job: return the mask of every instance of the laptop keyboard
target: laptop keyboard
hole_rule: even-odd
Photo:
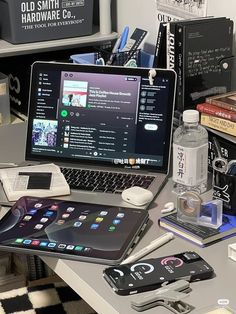
[[[118,173],[102,171],[98,171],[79,169],[67,168],[63,167],[65,168],[61,168],[61,171],[65,177],[65,178],[71,189],[75,189],[82,190],[98,192],[115,193],[122,193],[123,190],[128,188],[132,186],[139,186],[144,188],[148,188],[154,179],[156,177],[152,176],[138,175],[122,173]]]

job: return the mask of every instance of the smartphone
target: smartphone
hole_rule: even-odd
[[[163,283],[170,283],[182,279],[189,281],[196,281],[210,278],[213,276],[214,272],[213,268],[203,259],[197,254],[197,253],[190,251],[173,255],[152,259],[148,259],[135,262],[114,267],[109,267],[104,270],[103,275],[105,279],[117,294],[122,295],[128,295],[160,288]]]

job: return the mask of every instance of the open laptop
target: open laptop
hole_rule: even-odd
[[[122,201],[121,193],[124,189],[134,185],[143,187],[150,190],[155,196],[160,190],[168,175],[170,156],[172,124],[176,79],[176,74],[173,70],[156,69],[156,75],[152,85],[149,79],[149,69],[143,68],[116,67],[47,62],[36,62],[32,65],[26,149],[25,161],[52,162],[61,166],[72,192],[68,199],[75,201],[120,206],[134,206]],[[71,174],[71,168],[77,171]]]

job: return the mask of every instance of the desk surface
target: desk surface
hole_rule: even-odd
[[[204,258],[215,270],[216,277],[209,280],[191,283],[192,292],[186,298],[184,301],[197,308],[190,313],[195,313],[201,308],[209,306],[213,307],[217,306],[218,301],[223,299],[228,300],[230,308],[236,310],[235,284],[236,280],[236,263],[229,259],[227,251],[228,244],[236,242],[236,237],[232,237],[228,239],[205,248],[201,248],[187,241],[176,236],[174,240],[148,255],[148,258],[157,257],[179,253],[187,250],[191,250],[196,252]],[[129,306],[133,296],[119,296],[114,293],[110,287],[102,277],[102,271],[106,266],[97,264],[65,260],[46,257],[41,258],[89,304],[99,313],[104,314],[111,314],[115,313],[126,314],[131,314],[138,313]],[[0,127],[0,143],[1,147],[0,162],[16,162],[24,160],[24,154],[23,150],[25,143],[25,123],[22,122],[14,125],[4,126]],[[160,210],[166,202],[176,199],[172,193],[172,183],[170,180],[157,198],[153,206],[149,211],[151,220],[153,223],[136,247],[134,252],[140,250],[154,239],[164,232],[158,225],[157,221],[160,216]],[[171,312],[161,307],[157,307],[143,312],[146,314],[167,314]]]

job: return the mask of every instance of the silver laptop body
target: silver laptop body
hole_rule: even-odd
[[[156,69],[156,75],[152,84],[149,78],[150,69],[142,68],[136,68],[83,65],[64,63],[35,62],[32,66],[25,159],[29,162],[52,162],[64,167],[95,171],[102,171],[109,173],[134,174],[153,178],[152,182],[148,188],[156,196],[167,179],[169,169],[173,112],[176,82],[176,74],[173,70]],[[135,207],[123,201],[120,193],[106,191],[89,191],[71,188],[71,196],[62,198],[76,201],[118,206]]]

